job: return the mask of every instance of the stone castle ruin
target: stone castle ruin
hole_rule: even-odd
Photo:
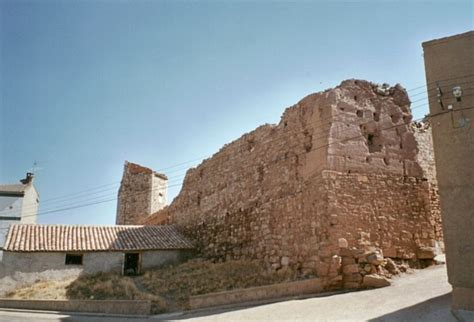
[[[132,163],[126,161],[124,167],[123,175],[118,195],[118,204],[117,209],[116,224],[121,225],[132,225],[155,213],[159,210],[165,207],[167,195],[167,184],[168,178],[164,175],[156,172],[148,168]]]
[[[245,259],[262,261],[270,269],[292,268],[301,272],[331,279],[332,284],[358,288],[366,274],[377,273],[384,257],[421,263],[432,259],[443,248],[441,226],[430,129],[426,124],[412,122],[409,99],[405,90],[399,85],[393,87],[381,86],[363,80],[346,80],[336,88],[309,95],[285,111],[279,124],[262,126],[225,146],[213,156],[187,172],[181,191],[169,206],[153,215],[138,214],[123,222],[152,224],[173,223],[194,239],[203,255],[214,260]]]

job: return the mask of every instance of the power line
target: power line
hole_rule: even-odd
[[[101,200],[96,202],[92,202],[85,204],[74,206],[53,210],[40,213],[38,216],[57,212],[62,211],[85,207],[98,204],[112,201],[118,199],[116,198],[106,200]],[[195,161],[200,160],[202,157],[196,159],[184,162],[164,169],[174,168],[180,165],[183,165]],[[361,135],[347,139],[341,140],[336,142],[332,142],[324,146],[317,147],[317,149],[339,142],[341,142],[356,138],[362,136]],[[89,192],[93,190],[97,190],[100,187],[111,185],[112,184],[105,184],[107,185],[102,185],[96,188],[87,190],[84,192]],[[403,125],[408,126],[405,122],[401,124],[395,125],[390,128],[401,126]],[[470,109],[474,107],[466,107],[462,110]],[[58,199],[58,197],[49,199],[50,200]],[[282,197],[287,199],[288,195]],[[448,113],[452,111],[447,111],[443,113]],[[273,199],[271,202],[278,201]],[[419,100],[412,102],[412,103],[416,102],[421,100]],[[433,116],[439,115],[438,113]],[[388,128],[381,130],[387,130]],[[422,100],[430,97],[421,99]],[[468,90],[473,88],[469,88]],[[470,96],[472,95],[467,95]],[[416,121],[418,120],[413,120]],[[104,189],[107,190],[109,189]]]
[[[107,199],[74,206],[67,207],[53,210],[40,213],[35,216],[45,215],[62,211],[70,210],[89,206],[108,202],[113,201],[118,199],[116,197],[111,199]],[[317,150],[326,147],[328,147],[333,144],[345,142],[351,140],[358,138],[364,137],[366,135],[363,134],[347,138],[336,141],[327,143],[327,144],[310,149],[312,150]],[[410,126],[411,123],[407,124],[408,123],[402,123],[400,124],[396,124],[386,128],[383,128],[382,131],[383,131],[402,126]],[[464,107],[463,110],[472,109],[473,107]],[[423,118],[413,120],[414,122],[422,120]],[[275,163],[280,160],[277,159],[272,162]],[[276,199],[269,202],[274,202],[280,199]],[[287,195],[282,197],[285,198],[289,196]],[[307,176],[311,176],[313,173],[311,173]],[[316,173],[320,171],[315,171]],[[33,214],[29,216],[34,216]],[[23,217],[28,217],[27,215]],[[306,151],[306,153],[308,152],[310,151]]]
[[[472,82],[472,80],[468,81],[464,81],[460,83],[455,81],[455,80],[460,78],[452,78],[453,79],[449,79],[434,81],[426,85],[424,85],[417,88],[421,88],[420,89],[424,87],[424,89],[420,92],[413,94],[409,94],[410,99],[411,98],[424,94],[428,94],[433,91],[437,91],[438,87],[443,87],[455,85],[462,85],[467,84]],[[472,75],[466,75],[462,77],[461,78],[462,79],[474,76],[474,74]],[[407,90],[407,94],[413,91],[413,88],[412,90]],[[443,82],[447,82],[449,81],[451,83],[444,83],[443,85]],[[436,85],[434,86],[427,86],[429,85]]]
[[[100,192],[108,191],[109,190],[116,189],[115,187],[104,189],[95,192],[83,193],[80,195],[70,198],[58,202],[62,203],[69,202],[69,200],[74,199],[81,198],[87,195],[94,195]],[[320,139],[324,138],[327,134],[322,127],[318,127],[312,134],[314,139]],[[268,144],[274,141],[283,139],[291,133],[302,133],[308,130],[302,130],[285,132],[285,136],[282,136],[277,138],[264,141],[262,144]],[[330,116],[331,117],[321,119],[316,122],[310,124],[316,125],[321,122],[325,119],[333,119],[337,116],[341,114],[348,114],[345,112],[339,112]],[[87,201],[96,200],[108,196],[115,195],[115,193],[111,193],[113,194],[108,194],[104,196],[93,197],[92,199],[88,198]],[[319,128],[324,131],[323,136],[314,138],[314,134],[318,132]],[[417,108],[425,106],[427,104],[423,104],[418,106],[411,108],[411,110],[415,110]],[[373,122],[373,119],[364,123],[360,124],[360,126],[369,124]],[[388,119],[388,117],[383,114],[382,119]],[[174,177],[183,177],[184,173],[182,174]],[[241,146],[247,143],[244,142],[238,145]],[[396,108],[398,112],[398,106],[394,108]],[[392,111],[384,111],[389,113]],[[32,213],[37,211],[33,210]],[[82,200],[77,202],[83,202]],[[58,205],[53,207],[59,207]],[[324,124],[327,125],[329,124]]]
[[[68,203],[64,205],[58,205],[52,206],[52,208],[41,211],[48,211],[56,209],[57,207],[70,206],[68,205],[80,204],[84,202],[88,202],[107,197],[116,196],[118,196],[117,195],[116,191],[112,193],[105,194],[103,195],[95,196],[91,198],[88,198],[84,200],[72,201],[73,202],[68,201]],[[162,190],[165,188],[155,186],[150,189],[141,189],[141,192],[137,192],[133,195],[137,195],[150,192],[153,191],[157,191]],[[28,217],[32,216],[36,213],[35,209],[25,207],[23,210],[29,210],[25,212],[27,214],[22,216],[23,217]],[[181,183],[176,183],[178,184],[168,185],[165,189],[170,188],[181,185]],[[19,212],[17,211],[19,210],[12,210],[10,211],[4,212],[1,214],[15,213]],[[77,199],[75,198],[71,198],[70,200],[73,199]],[[67,201],[63,201],[62,203],[66,202]]]
[[[99,187],[108,186],[113,184],[106,184],[94,189],[86,190],[76,194],[70,194],[60,197],[52,198],[41,202],[41,206],[48,203],[48,208],[52,204],[59,204],[67,202],[71,200],[78,199],[91,195],[94,195],[99,193],[117,189],[119,187],[118,183],[111,187],[98,190]],[[174,180],[168,180],[167,183],[177,182],[181,180],[180,178],[184,177],[185,173],[170,177],[168,178]],[[22,209],[33,209],[39,205],[33,201],[32,203],[24,205]],[[3,213],[12,213],[17,212],[17,210],[10,210]]]
[[[322,124],[323,120],[331,120],[338,116],[342,114],[347,114],[347,112],[339,111],[336,114],[332,114],[328,117],[320,119],[315,122],[308,124],[316,127],[315,131],[312,132],[313,140],[316,140],[325,138],[327,134],[325,130],[324,131],[324,126],[329,125],[331,122]],[[279,137],[261,142],[264,145],[272,143],[272,142],[284,139],[291,134],[297,134],[304,133],[307,129],[301,130],[296,130],[283,132],[282,131],[283,135]],[[69,200],[74,199],[81,198],[87,195],[94,195],[99,192],[107,191],[109,190],[116,189],[116,186],[111,188],[104,189],[95,192],[83,193],[79,196],[75,196],[59,202],[60,203],[68,202]],[[390,110],[384,112],[390,114],[392,111],[392,109],[396,109],[398,112],[399,106],[394,106],[388,109]],[[412,110],[425,106],[427,104],[421,104],[423,105],[416,106],[410,109]],[[359,125],[367,125],[373,122],[373,119]],[[247,144],[246,142],[242,142],[236,147],[239,148]],[[383,115],[380,119],[388,119],[387,115]],[[101,197],[95,197],[90,200],[95,200]],[[323,134],[320,136],[315,136],[315,134]],[[184,173],[178,176],[179,177],[184,176]],[[31,213],[35,212],[33,208]],[[319,129],[321,133],[317,133]],[[320,127],[317,127],[319,123]],[[220,157],[218,154],[216,157]],[[105,195],[110,196],[111,194]],[[37,205],[32,205],[35,207]]]
[[[84,190],[80,192],[66,195],[59,197],[51,198],[46,200],[41,203],[42,205],[51,201],[61,199],[66,199],[62,203],[69,199],[77,199],[79,195],[83,195],[83,196],[96,194],[96,193],[113,189],[117,189],[115,187],[99,190],[101,191],[92,192],[93,190],[97,190],[102,187],[113,185],[117,185],[120,181],[115,182],[99,186],[95,188]],[[157,171],[174,168],[183,165],[193,162],[197,161],[202,160],[202,158],[210,157],[215,154],[211,154],[209,155],[203,156],[171,166],[164,168],[158,169]],[[436,83],[473,76],[474,75],[466,75],[454,78],[450,78],[433,82],[431,83]],[[407,93],[414,90],[422,88],[428,85],[428,84],[411,89],[406,90]],[[327,119],[331,119],[342,113],[342,112],[330,115]],[[413,110],[419,107],[425,106],[426,104],[414,107],[410,109]],[[410,102],[412,103],[423,100],[428,98],[423,98],[416,101]],[[324,119],[320,119],[319,121],[321,124]],[[170,172],[182,171],[181,168],[180,170],[172,171]],[[176,176],[179,177],[184,176],[184,174]],[[66,198],[70,196],[75,196],[72,198]],[[246,144],[246,142],[242,142],[242,145]],[[185,170],[189,169],[186,166]],[[30,206],[36,206],[35,204]]]
[[[108,202],[113,201],[118,199],[116,198],[111,198],[113,199],[108,199],[90,203],[58,209],[45,212],[42,212],[36,215],[36,216],[40,216],[57,212],[62,211],[75,209],[85,207],[92,205]],[[343,139],[336,141],[330,142],[324,145],[313,148],[310,150],[317,150],[326,147],[328,147],[333,144],[344,142],[358,138],[365,137],[365,136],[366,135],[363,134],[355,136],[348,138]],[[392,125],[392,126],[385,128],[381,129],[381,131],[383,131],[402,126],[409,126],[411,125],[406,123],[402,123],[400,124]],[[271,163],[276,163],[280,159],[276,159]],[[413,121],[419,121],[423,119],[424,118],[420,118]],[[35,215],[28,215],[30,216],[34,216]],[[310,151],[306,151],[306,153],[308,152]],[[23,217],[27,217],[29,216],[25,216]]]
[[[437,113],[431,115],[428,117],[432,118],[436,117],[440,115],[456,112],[461,112],[465,110],[468,110],[474,108],[474,107],[462,107],[454,110],[447,110],[441,111]]]
[[[85,203],[87,204],[72,205],[64,208],[48,210],[48,211],[41,212],[37,214],[33,214],[22,216],[22,218],[27,217],[40,216],[42,215],[54,213],[66,210],[71,210],[73,209],[85,207],[91,205],[99,204],[112,201],[114,200],[118,200],[118,197],[117,197],[109,199],[101,200],[95,202]],[[161,189],[144,189],[144,191],[141,191],[133,194],[141,194],[148,193],[151,191],[159,190]],[[181,184],[175,184],[177,185],[168,186],[170,187],[177,186]],[[99,198],[103,198],[107,196],[103,196]]]
[[[113,198],[115,199],[104,200],[96,203],[86,204],[81,206],[65,208],[54,211],[52,211],[45,213],[38,214],[38,216],[52,213],[56,212],[84,207],[95,204],[109,202],[115,200],[117,200],[117,198]],[[359,135],[353,137],[333,142],[331,142],[322,146],[317,147],[315,150],[318,149],[330,146],[332,144],[344,142],[350,140],[357,138],[364,137],[364,135]],[[395,125],[381,130],[386,130],[400,126],[404,125],[405,126],[409,126],[409,124],[402,123],[402,124]],[[286,195],[279,198],[275,199],[268,202],[267,203],[271,202],[275,202],[281,199],[289,197]],[[311,176],[313,174],[319,172],[317,171],[313,172],[315,173],[311,173],[307,176]],[[422,120],[422,118],[415,120],[416,121]],[[296,193],[301,193],[302,191],[298,192]]]
[[[300,133],[307,131],[305,130],[301,130],[297,131],[293,131],[285,132],[285,134],[280,137],[262,142],[260,143],[263,144],[267,144],[271,142],[283,139],[289,134],[293,132]],[[98,196],[81,201],[73,202],[76,203],[81,203],[85,201],[91,201],[115,195],[117,194],[114,192],[115,193]],[[373,122],[373,120],[371,120],[364,123],[360,124],[360,126],[365,125],[367,125]],[[144,192],[137,192],[137,194],[146,193],[150,191],[151,190],[146,188]],[[427,104],[423,104],[412,108],[412,110],[416,109],[417,108],[425,106]],[[327,136],[325,132],[324,135],[320,137],[312,138],[315,139],[321,139]],[[380,119],[388,119],[387,115],[383,115]],[[115,187],[102,190],[103,191],[111,190],[112,189],[117,189]],[[169,186],[169,187],[178,186],[182,183],[177,184]],[[179,177],[184,177],[184,172],[183,174],[176,176]],[[53,207],[53,210],[58,207],[60,207],[59,205]],[[100,191],[98,191],[94,193],[88,193],[93,195],[95,194]],[[77,195],[76,197],[69,199],[77,199]],[[388,113],[391,111],[384,111]],[[62,201],[62,203],[66,202],[67,201]],[[338,115],[342,113],[340,113],[335,114]],[[49,210],[44,210],[47,211],[51,211]],[[316,130],[313,134],[316,132],[317,134]],[[151,189],[152,191],[155,189]],[[35,211],[31,212],[34,213]]]

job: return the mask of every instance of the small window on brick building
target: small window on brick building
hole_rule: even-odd
[[[81,254],[66,254],[65,263],[67,265],[82,265],[83,261],[83,255]]]

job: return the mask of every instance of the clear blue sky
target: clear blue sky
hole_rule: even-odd
[[[283,110],[308,94],[334,86],[348,78],[360,78],[377,82],[400,83],[409,90],[425,83],[421,42],[474,29],[472,1],[419,2],[413,1],[286,2],[238,1],[219,2],[123,1],[0,1],[1,90],[0,131],[0,183],[16,183],[37,160],[39,168],[36,184],[43,202],[40,212],[107,199],[115,198],[125,159],[157,170],[213,153],[226,143],[264,123],[277,123]],[[40,216],[39,223],[114,224],[116,201]],[[188,164],[164,171],[170,178],[170,197],[175,196]],[[77,199],[47,200],[112,183]],[[426,106],[415,110],[415,118],[427,113]],[[425,100],[413,104],[424,104]]]

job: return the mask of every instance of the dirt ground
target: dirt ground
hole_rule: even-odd
[[[407,274],[393,280],[393,284],[385,288],[310,298],[289,300],[275,303],[249,306],[236,306],[225,309],[212,309],[195,312],[165,314],[152,316],[148,318],[138,318],[124,317],[122,321],[167,321],[178,320],[201,321],[363,321],[431,321],[453,322],[457,321],[450,311],[451,299],[451,287],[447,280],[446,265],[440,265],[421,270],[417,270],[412,274]],[[0,321],[23,321],[27,319],[33,319],[38,322],[43,321],[117,321],[122,319],[115,317],[51,313],[11,311],[0,311]],[[466,321],[474,321],[474,317],[467,315]]]
[[[421,270],[417,270],[412,274],[406,274],[401,277],[395,278],[391,286],[383,288],[335,295],[311,298],[300,300],[293,300],[246,308],[234,308],[230,310],[217,310],[171,317],[170,319],[182,319],[192,321],[431,321],[457,321],[450,312],[451,296],[451,285],[447,282],[446,265],[440,265]]]

